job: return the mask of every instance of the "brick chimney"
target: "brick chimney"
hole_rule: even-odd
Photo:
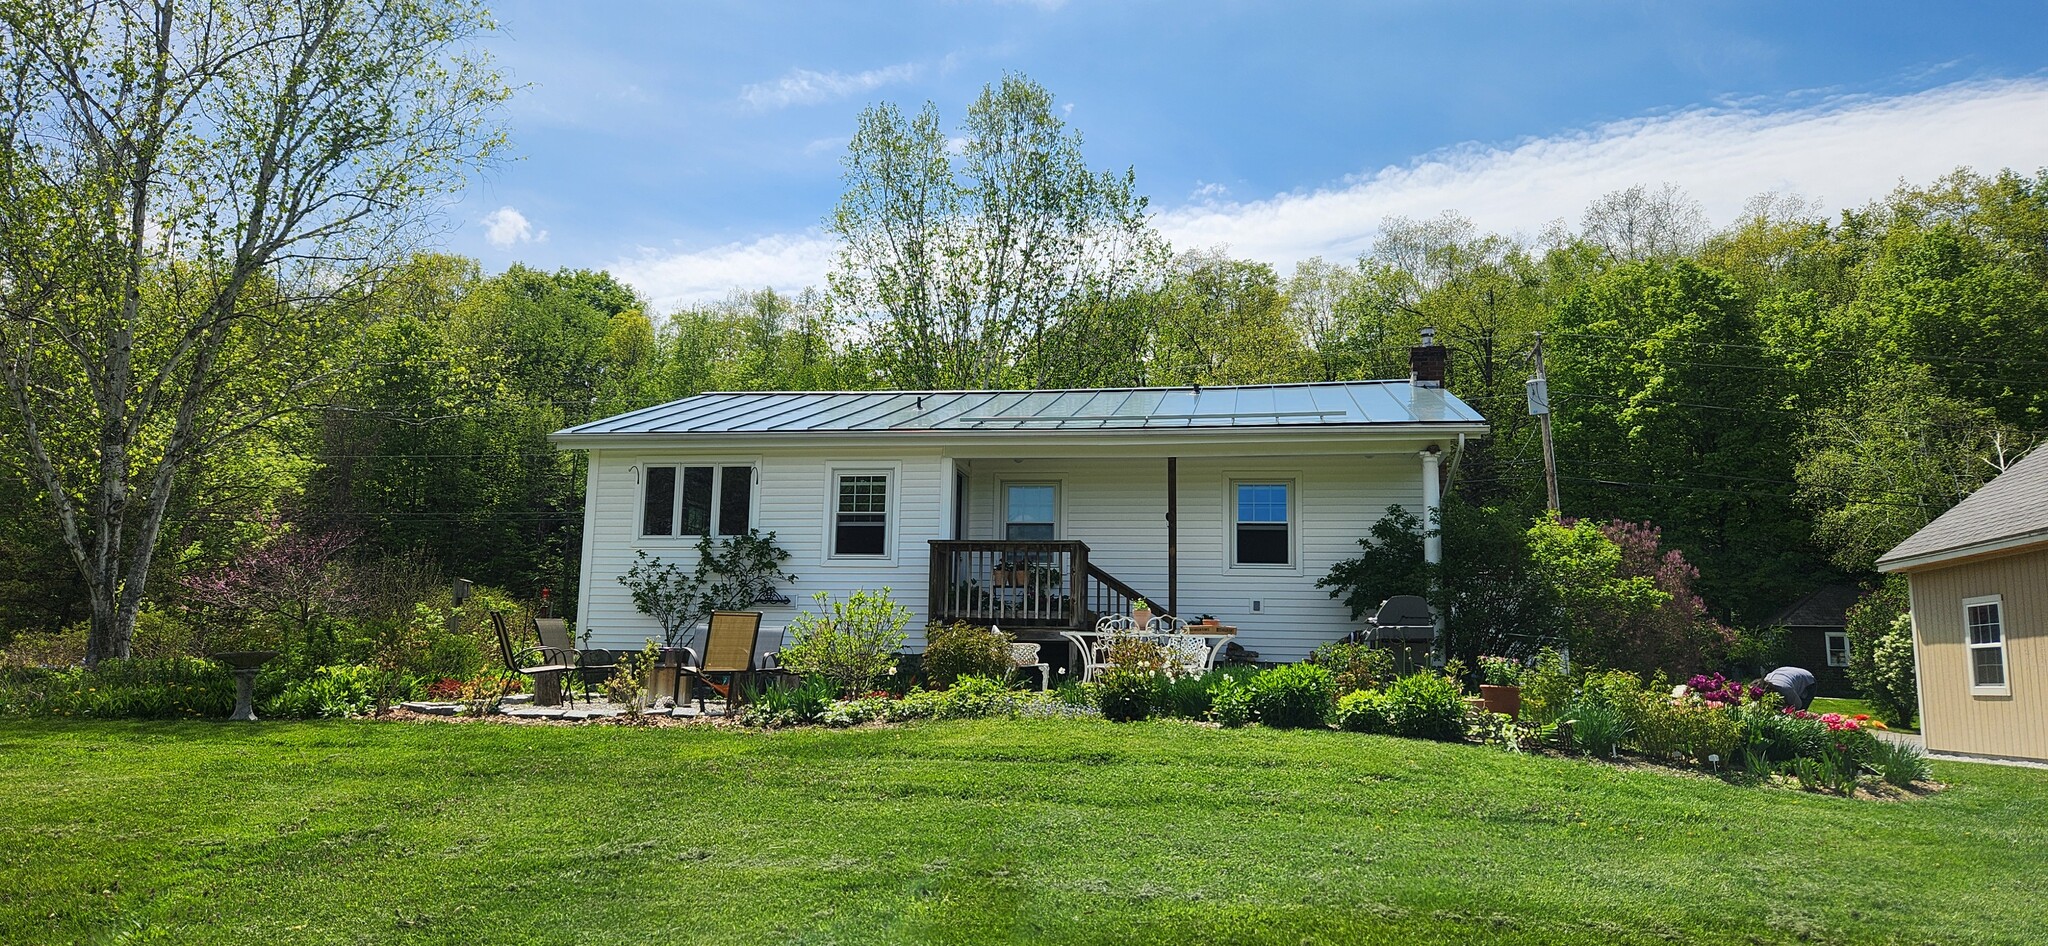
[[[1447,364],[1447,349],[1434,343],[1435,329],[1426,326],[1422,331],[1422,344],[1410,349],[1411,375],[1411,385],[1422,388],[1443,388]]]

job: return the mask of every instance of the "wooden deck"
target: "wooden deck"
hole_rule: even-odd
[[[1129,614],[1138,599],[1153,603],[1155,613],[1164,614],[1157,599],[1149,598],[1090,562],[1088,545],[1072,541],[931,540],[928,614],[934,622],[961,622],[1053,631],[1090,629],[1101,614]]]

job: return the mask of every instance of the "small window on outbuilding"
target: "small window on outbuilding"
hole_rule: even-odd
[[[1830,631],[1825,633],[1826,661],[1828,667],[1843,668],[1849,666],[1850,647],[1847,633]]]
[[[2008,686],[2006,669],[2001,596],[1993,595],[1964,599],[1965,634],[1970,660],[1972,690],[1980,692],[2005,693]]]

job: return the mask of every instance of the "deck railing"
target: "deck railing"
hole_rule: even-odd
[[[953,621],[1021,627],[1087,629],[1102,614],[1128,613],[1142,595],[1090,562],[1088,545],[1073,541],[932,540],[928,611],[933,621]]]

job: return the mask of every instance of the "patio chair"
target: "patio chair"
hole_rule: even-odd
[[[522,648],[514,646],[504,614],[492,611],[491,616],[507,671],[524,675],[533,680],[536,704],[545,705],[546,689],[553,689],[557,697],[569,689],[561,686],[562,677],[576,669],[576,653],[545,645]],[[529,659],[539,661],[534,664],[526,664]]]
[[[1068,639],[1079,653],[1083,667],[1082,682],[1091,681],[1101,671],[1107,668],[1108,649],[1113,639],[1120,636],[1129,636],[1142,632],[1130,616],[1125,614],[1114,614],[1099,618],[1093,632],[1077,631],[1063,631],[1062,636]]]
[[[613,651],[602,649],[580,650],[575,646],[574,637],[567,630],[566,620],[561,618],[534,618],[533,623],[534,630],[542,645],[575,655],[574,662],[577,672],[574,676],[587,692],[593,684],[601,685],[616,670],[617,656]]]
[[[763,614],[759,612],[714,611],[710,617],[705,635],[704,652],[701,656],[685,647],[684,664],[677,668],[678,673],[713,691],[726,701],[728,714],[732,712],[734,698],[741,692],[741,685],[755,669],[755,646]],[[706,712],[705,698],[699,689],[696,694],[699,713]],[[715,681],[716,676],[724,676],[724,682]]]
[[[1050,665],[1040,660],[1041,645],[1037,643],[1011,643],[1009,647],[1010,657],[1014,670],[1036,669],[1041,677],[1041,690],[1050,690]]]

